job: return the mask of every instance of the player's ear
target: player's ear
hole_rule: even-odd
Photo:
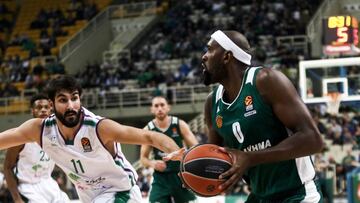
[[[51,108],[51,112],[54,112],[54,102],[53,104],[52,100],[49,99],[48,102],[49,100],[49,104]]]
[[[230,51],[225,51],[224,58],[223,56],[224,61],[224,65],[225,64],[229,63],[231,59],[233,56],[232,52]]]

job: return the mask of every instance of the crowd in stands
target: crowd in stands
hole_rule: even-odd
[[[87,21],[94,17],[99,11],[94,1],[80,0],[67,0],[68,8],[65,10],[58,8],[42,8],[36,15],[36,16],[29,26],[28,30],[39,30],[39,36],[35,37],[26,35],[28,33],[17,33],[13,32],[14,26],[16,21],[16,17],[10,19],[0,16],[0,82],[3,86],[0,90],[0,95],[18,96],[20,90],[14,91],[9,95],[5,87],[10,86],[17,88],[10,83],[25,83],[24,87],[27,89],[35,88],[39,89],[48,78],[57,74],[65,74],[65,69],[62,64],[57,62],[57,52],[53,50],[65,41],[60,37],[68,36],[69,32],[64,29],[68,26],[73,26],[77,22],[86,20]],[[16,47],[20,47],[22,51],[26,51],[29,54],[25,57],[17,54],[11,55],[9,54],[5,56],[6,51]],[[10,12],[5,3],[1,1],[0,6],[0,15],[5,14]],[[45,63],[42,58],[50,55],[54,60],[49,63]],[[17,13],[13,12],[14,16]]]
[[[171,1],[172,5],[166,15],[138,46],[131,50],[131,60],[122,59],[116,64],[106,61],[101,64],[98,62],[88,65],[86,69],[77,74],[82,78],[86,78],[89,82],[84,82],[87,87],[112,86],[117,86],[121,88],[127,88],[123,85],[117,85],[123,80],[134,79],[138,81],[138,87],[155,87],[162,83],[167,85],[186,84],[198,84],[201,73],[200,67],[201,57],[208,40],[208,36],[217,29],[227,30],[231,29],[240,31],[247,37],[253,49],[254,58],[253,65],[275,66],[282,70],[297,86],[297,67],[299,59],[308,58],[307,50],[298,50],[286,45],[276,44],[276,37],[282,36],[305,35],[305,27],[307,23],[319,4],[321,0],[313,1],[309,0],[301,1],[270,1],[258,0],[240,1],[228,0],[224,1],[212,0],[201,0],[199,1],[189,1],[181,2]],[[159,61],[181,59],[175,69],[169,69],[166,64],[160,64]],[[101,75],[101,79],[91,80],[95,75]]]
[[[283,1],[247,0],[242,1],[232,0],[199,0],[195,1],[169,1],[172,5],[167,13],[142,42],[131,51],[131,59],[123,58],[115,65],[108,61],[100,62],[91,62],[80,72],[76,76],[81,79],[84,88],[102,88],[106,90],[110,87],[127,88],[123,80],[137,80],[139,88],[156,87],[160,84],[171,86],[179,84],[199,84],[201,72],[200,66],[201,56],[208,40],[208,36],[217,29],[227,30],[231,29],[240,31],[246,36],[253,48],[254,59],[252,64],[270,67],[275,67],[281,70],[297,85],[297,70],[298,60],[309,58],[307,50],[297,50],[287,45],[277,44],[276,37],[294,35],[305,35],[305,26],[322,0],[287,0]],[[48,78],[54,75],[65,73],[65,67],[55,60],[47,64],[37,61],[31,66],[31,60],[38,56],[52,55],[51,48],[55,46],[57,37],[68,34],[61,27],[73,24],[77,20],[90,19],[97,13],[96,4],[86,4],[80,0],[70,0],[69,5],[69,12],[64,12],[55,8],[51,10],[41,10],[31,25],[31,29],[41,29],[39,45],[35,43],[32,39],[20,33],[7,43],[4,38],[0,38],[0,49],[3,54],[8,46],[21,46],[30,53],[28,59],[22,59],[18,56],[13,56],[7,59],[1,58],[0,81],[4,85],[0,91],[0,96],[15,96],[21,94],[12,83],[24,82],[26,88],[36,88],[40,90]],[[315,163],[319,177],[327,178],[324,172],[331,166],[335,166],[336,181],[339,194],[346,189],[346,175],[360,165],[360,157],[356,157],[353,152],[360,150],[360,113],[343,110],[341,115],[337,116],[326,114],[326,107],[316,105],[311,111],[320,131],[324,135],[324,139],[329,140],[330,146],[351,146],[343,157],[336,159],[331,155],[324,153],[316,155]],[[147,196],[150,187],[152,170],[140,168],[138,182],[144,197]],[[14,23],[0,18],[0,32],[8,32],[12,27]],[[249,189],[244,183],[240,183],[234,190],[233,194],[246,194]],[[159,62],[166,60],[178,60],[176,69],[169,69]],[[8,12],[5,5],[0,2],[0,14]],[[199,132],[200,143],[204,143],[206,139],[203,134]],[[37,46],[43,50],[38,51]]]
[[[201,59],[209,34],[218,29],[233,29],[242,32],[248,39],[253,49],[254,58],[253,65],[276,66],[281,70],[297,85],[297,77],[296,70],[299,58],[307,58],[307,50],[298,50],[276,43],[277,36],[305,35],[305,27],[321,0],[274,1],[254,0],[239,1],[229,0],[224,1],[212,0],[201,0],[199,1],[187,1],[183,2],[169,1],[170,9],[144,40],[131,50],[131,59],[123,58],[115,65],[107,61],[90,63],[79,72],[77,76],[83,78],[83,84],[85,88],[99,87],[105,89],[111,87],[126,88],[124,80],[137,80],[137,87],[143,88],[148,87],[156,87],[160,84],[171,86],[179,84],[200,84],[201,71],[200,66]],[[41,9],[31,23],[30,28],[40,30],[40,39],[38,43],[23,33],[14,33],[9,43],[3,43],[5,47],[14,46],[21,46],[23,50],[29,50],[29,58],[23,59],[16,55],[3,59],[0,73],[1,79],[10,78],[10,80],[0,82],[26,82],[25,88],[37,87],[39,83],[33,75],[33,65],[29,63],[30,59],[40,56],[52,55],[52,50],[57,44],[58,37],[67,35],[67,31],[63,30],[63,26],[73,25],[77,20],[91,19],[98,11],[96,4],[83,0],[68,0],[68,7],[66,11],[57,8]],[[173,60],[174,58],[180,60],[174,69],[169,69],[165,64],[157,63],[162,60]],[[45,70],[43,77],[45,81],[54,72]],[[28,81],[33,81],[34,85],[29,85]]]

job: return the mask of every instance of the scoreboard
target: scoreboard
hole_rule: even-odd
[[[352,16],[331,16],[323,20],[323,40],[322,38],[323,45],[323,49],[325,54],[330,55],[343,53],[344,54],[353,54],[358,53],[359,49],[359,33],[358,28],[359,24],[356,18]]]

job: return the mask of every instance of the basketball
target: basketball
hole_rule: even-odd
[[[218,176],[231,168],[232,164],[232,160],[229,154],[223,152],[219,150],[219,146],[211,144],[204,144],[200,145],[197,145],[191,148],[184,154],[180,167],[180,177],[184,185],[198,195],[206,197],[216,196],[223,191],[218,189],[218,186],[223,183],[226,179],[220,180]]]

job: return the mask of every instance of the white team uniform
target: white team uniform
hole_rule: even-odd
[[[95,115],[84,108],[81,109],[85,116],[80,120],[81,124],[80,128],[75,135],[73,141],[65,140],[61,134],[56,123],[55,115],[50,116],[44,121],[42,131],[42,147],[47,153],[66,174],[75,186],[81,201],[85,203],[96,202],[114,202],[115,198],[124,202],[142,202],[141,194],[139,189],[136,185],[137,174],[130,163],[126,159],[121,150],[119,143],[114,143],[114,146],[116,155],[113,157],[101,142],[97,134],[97,125],[103,118]]]
[[[51,174],[53,170],[55,165],[54,163],[41,148],[38,144],[34,142],[35,143],[26,143],[22,149],[19,154],[18,160],[14,169],[14,172],[18,181],[18,189],[21,195],[28,199],[29,202],[36,203],[49,202],[54,203],[58,203],[69,202],[69,199],[66,194],[62,192],[55,180],[52,179]]]

